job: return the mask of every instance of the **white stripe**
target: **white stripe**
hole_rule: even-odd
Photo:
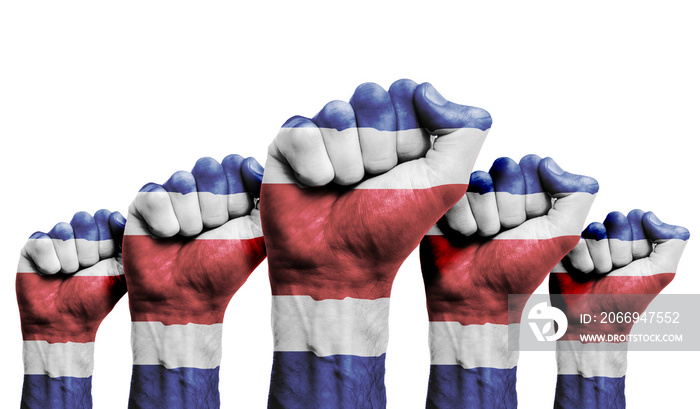
[[[388,328],[389,298],[370,300],[347,298],[340,300],[325,300],[317,301],[308,296],[272,296],[272,322],[275,351],[312,351],[318,356],[342,355],[369,356],[379,356],[386,352],[388,340]]]
[[[132,341],[133,361],[134,365],[160,365],[169,369],[185,367],[191,368],[210,369],[218,367],[221,361],[222,347],[222,324],[203,325],[199,324],[173,325],[167,326],[159,322],[132,322]]]
[[[94,364],[94,342],[82,343],[49,343],[46,341],[23,341],[24,375],[47,375],[52,378],[61,377],[73,377],[86,378],[92,375]]]
[[[430,348],[432,365],[459,365],[466,369],[482,368],[511,369],[517,365],[519,354],[516,347],[509,351],[509,325],[489,324],[464,326],[457,322],[430,322]],[[510,324],[514,334],[518,333],[519,324]]]
[[[105,276],[118,276],[124,274],[121,259],[121,254],[116,257],[110,258],[100,261],[93,266],[79,269],[75,274],[65,275],[66,278],[74,276],[91,276],[96,277]],[[17,270],[18,273],[33,273],[40,274],[35,265],[32,261],[25,257],[20,257]]]
[[[579,375],[586,378],[599,376],[617,378],[625,376],[627,367],[627,343],[582,343],[578,341],[557,341],[557,358],[558,374],[563,375]]]
[[[243,216],[230,220],[218,227],[200,234],[193,239],[198,240],[244,240],[257,238],[264,236],[260,227],[259,214],[257,210],[252,210],[250,216]],[[128,223],[126,224],[125,235],[139,235],[155,237],[151,233],[146,222],[141,218],[130,215]],[[230,200],[236,199],[238,193],[233,195],[228,195]],[[148,192],[142,192],[139,194],[151,194]]]
[[[391,177],[372,177],[353,188],[358,189],[427,189],[443,185],[458,184],[466,184],[465,175],[444,175],[449,178],[453,176],[454,180],[443,180],[440,185],[430,185],[426,176],[416,178],[416,176],[426,172],[412,172],[408,170],[404,172],[399,172]],[[303,188],[298,182],[290,166],[277,159],[267,157],[263,179],[263,184],[295,184]],[[450,132],[459,133],[459,138],[479,139],[483,142],[488,132],[473,128],[460,128],[453,130],[445,130]],[[284,128],[279,132],[297,132],[301,133],[318,132],[309,128]],[[360,128],[365,132],[371,132],[381,137],[386,133],[395,135],[395,131],[378,131],[372,128]],[[408,168],[417,166],[417,161],[426,160],[422,158],[402,163],[396,167]],[[411,130],[398,132],[411,132]],[[330,132],[338,132],[336,129]]]
[[[524,240],[543,240],[566,236],[580,236],[583,225],[587,214],[595,195],[583,192],[576,192],[568,195],[567,197],[556,200],[552,209],[550,209],[546,216],[549,221],[547,223],[547,228],[543,228],[543,221],[540,217],[528,220],[516,228],[500,232],[496,239],[513,240],[523,239]]]
[[[686,245],[688,241],[677,239],[672,239],[655,245],[654,249],[647,259],[642,259],[634,261],[629,265],[612,271],[608,276],[638,276],[640,272],[645,276],[666,273],[676,273],[677,266]],[[648,268],[640,269],[632,268],[642,260],[648,260]]]

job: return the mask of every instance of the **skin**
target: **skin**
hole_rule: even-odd
[[[472,173],[470,187],[466,195],[437,223],[442,235],[429,234],[422,240],[420,252],[431,330],[431,354],[434,358],[429,382],[427,404],[428,408],[459,408],[463,407],[498,408],[517,406],[515,370],[517,352],[509,350],[507,332],[509,313],[516,315],[523,306],[509,306],[508,294],[531,294],[546,277],[553,267],[578,242],[578,235],[598,189],[598,184],[594,179],[565,172],[550,158],[543,159],[529,154],[518,163],[508,158],[497,159],[488,173],[479,171]],[[444,362],[445,351],[466,351],[458,354],[458,361]],[[439,328],[452,328],[449,340],[440,334]]]
[[[564,337],[558,342],[557,355],[559,373],[554,404],[555,408],[626,408],[625,387],[627,360],[626,343],[610,346],[598,351],[584,351],[596,345],[581,343],[579,336],[583,334],[598,334],[629,335],[634,323],[576,325],[579,313],[597,311],[643,313],[648,305],[674,278],[677,266],[686,243],[690,235],[687,229],[663,223],[653,213],[634,210],[626,215],[618,212],[611,212],[603,223],[592,223],[587,227],[575,249],[563,260],[557,271],[565,271],[551,274],[549,282],[552,304],[566,313],[570,324]]]
[[[349,103],[332,101],[312,119],[294,117],[287,121],[270,147],[261,195],[262,224],[268,251],[273,302],[273,329],[276,321],[274,300],[299,300],[305,306],[286,318],[304,323],[300,343],[304,349],[276,350],[271,383],[269,407],[384,407],[386,402],[383,380],[387,322],[386,308],[396,271],[433,223],[465,193],[469,173],[491,122],[486,111],[447,102],[428,84],[417,85],[408,79],[395,82],[388,92],[375,84],[364,84],[357,88]],[[362,329],[345,336],[373,349],[372,355],[367,357],[338,352],[335,345],[329,346],[326,354],[318,355],[324,340],[315,340],[313,334],[324,325],[322,318],[329,315],[315,313],[326,306],[325,300],[336,306],[337,319],[352,321],[352,326]],[[287,334],[276,331],[276,344],[285,344]],[[430,150],[428,132],[440,135]]]
[[[144,186],[130,207],[124,243],[124,267],[130,295],[134,365],[129,406],[136,408],[177,408],[218,407],[220,403],[218,387],[218,367],[221,355],[221,326],[226,308],[231,298],[265,256],[258,210],[254,206],[254,196],[258,196],[262,169],[253,158],[244,159],[237,155],[230,155],[220,163],[210,158],[201,158],[190,172],[178,171],[163,185],[151,183]]]
[[[70,223],[58,223],[47,233],[37,232],[32,235],[21,251],[16,287],[24,345],[25,375],[21,406],[25,408],[92,408],[91,384],[93,363],[93,346],[99,325],[126,291],[121,262],[121,241],[125,220],[119,213],[100,210],[94,216],[84,212],[77,212]]]

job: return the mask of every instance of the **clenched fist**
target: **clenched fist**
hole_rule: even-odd
[[[149,183],[143,187],[130,207],[124,242],[124,267],[129,290],[129,302],[132,320],[132,343],[134,362],[130,402],[130,407],[147,408],[206,408],[219,406],[218,376],[221,353],[222,324],[225,310],[231,298],[265,256],[259,214],[253,198],[258,197],[263,168],[253,159],[230,154],[220,163],[210,158],[199,159],[191,172],[177,171],[164,185]]]
[[[488,172],[478,171],[471,174],[469,189],[456,205],[449,210],[442,221],[422,240],[420,252],[430,323],[431,368],[427,407],[434,408],[476,407],[485,408],[511,408],[517,405],[515,379],[518,354],[508,346],[509,294],[531,294],[547,276],[552,267],[576,245],[580,231],[598,190],[598,184],[595,179],[566,172],[551,158],[542,159],[535,155],[527,155],[517,162],[509,158],[498,158]]]
[[[22,401],[22,408],[92,408],[91,385],[94,362],[94,342],[98,327],[126,291],[121,261],[121,245],[125,220],[120,213],[101,210],[92,215],[85,212],[76,213],[70,223],[58,223],[48,233],[38,232],[33,234],[22,249],[17,274],[16,287],[24,345],[25,374]]]
[[[358,87],[349,102],[331,101],[312,119],[296,116],[286,122],[270,146],[260,200],[263,228],[268,253],[273,301],[273,325],[275,350],[269,407],[383,407],[386,401],[383,382],[389,298],[394,277],[400,265],[430,228],[466,191],[470,171],[491,124],[491,118],[486,111],[446,101],[429,83],[419,85],[409,80],[399,80],[386,91],[376,84],[364,84]]]
[[[553,271],[549,282],[552,304],[567,313],[569,324],[566,334],[557,343],[558,376],[555,403],[555,408],[625,407],[625,381],[627,365],[627,343],[624,336],[629,335],[634,322],[576,324],[580,313],[594,311],[643,313],[648,305],[674,278],[677,266],[690,234],[684,227],[670,225],[662,222],[651,212],[646,212],[636,209],[625,215],[619,212],[610,212],[603,223],[592,223],[583,231],[580,242]],[[613,342],[586,341],[583,336],[612,336]]]

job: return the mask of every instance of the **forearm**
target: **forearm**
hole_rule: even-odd
[[[584,344],[578,341],[558,341],[557,346],[557,359],[558,373],[554,408],[625,408],[625,377],[627,366],[627,344],[594,343]]]
[[[24,381],[21,404],[21,408],[53,408],[58,409],[81,408],[92,408],[91,390],[94,361],[94,342],[80,343],[69,342],[57,343],[49,343],[45,341],[24,341],[23,349],[24,371]]]
[[[516,385],[516,367],[519,353],[516,349],[510,350],[508,342],[508,325],[492,324],[484,324],[464,325],[459,322],[430,322],[430,338],[431,368],[428,389],[427,408],[513,408],[517,406]]]
[[[315,300],[309,296],[273,296],[272,312],[274,341],[275,348],[269,400],[270,408],[374,408],[386,406],[386,394],[384,384],[385,358],[388,336],[389,298],[367,300],[354,298]]]
[[[199,324],[173,325],[165,325],[159,322],[132,322],[133,370],[129,403],[129,408],[215,408],[220,406],[220,397],[218,387],[222,345],[222,324],[203,325]]]

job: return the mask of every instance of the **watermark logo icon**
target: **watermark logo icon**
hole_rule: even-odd
[[[528,313],[528,319],[529,325],[538,341],[555,341],[561,338],[568,328],[568,321],[565,314],[558,308],[549,306],[547,302],[541,302],[532,307]],[[542,321],[546,321],[541,327],[537,324]],[[552,321],[557,324],[555,333]]]

